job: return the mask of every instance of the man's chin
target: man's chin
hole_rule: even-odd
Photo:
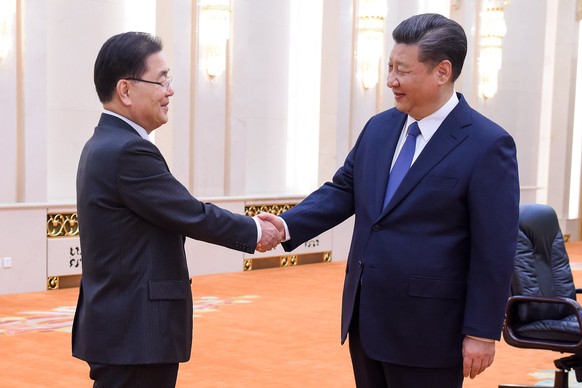
[[[407,113],[407,110],[405,106],[397,101],[395,101],[395,108],[401,112],[406,113]]]

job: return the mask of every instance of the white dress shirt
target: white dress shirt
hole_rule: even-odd
[[[416,139],[416,146],[413,158],[412,165],[442,123],[458,103],[459,99],[454,91],[449,100],[440,108],[435,112],[417,122],[421,133]],[[403,128],[396,148],[391,167],[391,170],[403,146],[407,136],[407,130],[410,124],[416,121],[412,116],[408,116],[407,120]]]

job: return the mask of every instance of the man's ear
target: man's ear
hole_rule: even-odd
[[[128,81],[126,80],[120,79],[122,80],[119,80],[116,86],[116,93],[118,97],[122,104],[126,106],[130,106],[132,103],[130,95],[130,85]]]
[[[440,84],[444,84],[447,83],[452,80],[452,63],[448,60],[444,60],[437,64],[437,65],[435,69],[436,70],[436,74],[437,80]]]

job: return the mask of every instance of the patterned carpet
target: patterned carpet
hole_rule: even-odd
[[[339,344],[340,302],[345,262],[335,262],[228,274],[201,276],[193,278],[195,328],[192,360],[180,366],[178,387],[274,387],[331,388],[354,387],[348,348]],[[70,356],[70,330],[78,289],[72,289],[0,296],[0,387],[36,388],[41,387],[91,387],[86,364]],[[501,384],[535,384],[541,386],[551,386],[553,377],[553,359],[561,357],[558,353],[513,348],[502,342],[498,345],[496,359],[492,367],[475,379],[466,381],[465,388],[491,388]],[[576,284],[582,284],[582,243],[568,243]],[[571,387],[582,387],[571,372]]]

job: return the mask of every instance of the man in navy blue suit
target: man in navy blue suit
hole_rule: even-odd
[[[73,355],[88,362],[95,388],[170,388],[175,386],[179,363],[187,361],[191,352],[193,307],[190,281],[183,241],[188,237],[250,253],[270,249],[280,242],[280,233],[274,226],[264,221],[229,212],[211,204],[198,201],[170,172],[161,152],[149,139],[149,133],[167,122],[170,97],[174,94],[160,39],[145,33],[129,32],[114,36],[105,42],[96,59],[94,73],[96,90],[104,109],[98,125],[82,151],[77,172],[77,207],[83,256],[81,285],[72,334]]]
[[[462,27],[456,22],[438,14],[421,14],[403,21],[393,30],[394,46],[389,57],[387,86],[394,92],[395,107],[372,117],[364,127],[355,145],[334,177],[296,206],[281,215],[287,230],[285,249],[290,250],[355,214],[355,224],[346,270],[342,307],[342,344],[349,333],[349,346],[357,386],[375,388],[461,388],[465,376],[473,378],[491,365],[502,328],[517,240],[519,189],[516,150],[513,139],[505,130],[470,107],[462,95],[454,91],[454,83],[461,71],[467,50],[467,39]],[[264,219],[278,222],[273,215],[262,215]]]

